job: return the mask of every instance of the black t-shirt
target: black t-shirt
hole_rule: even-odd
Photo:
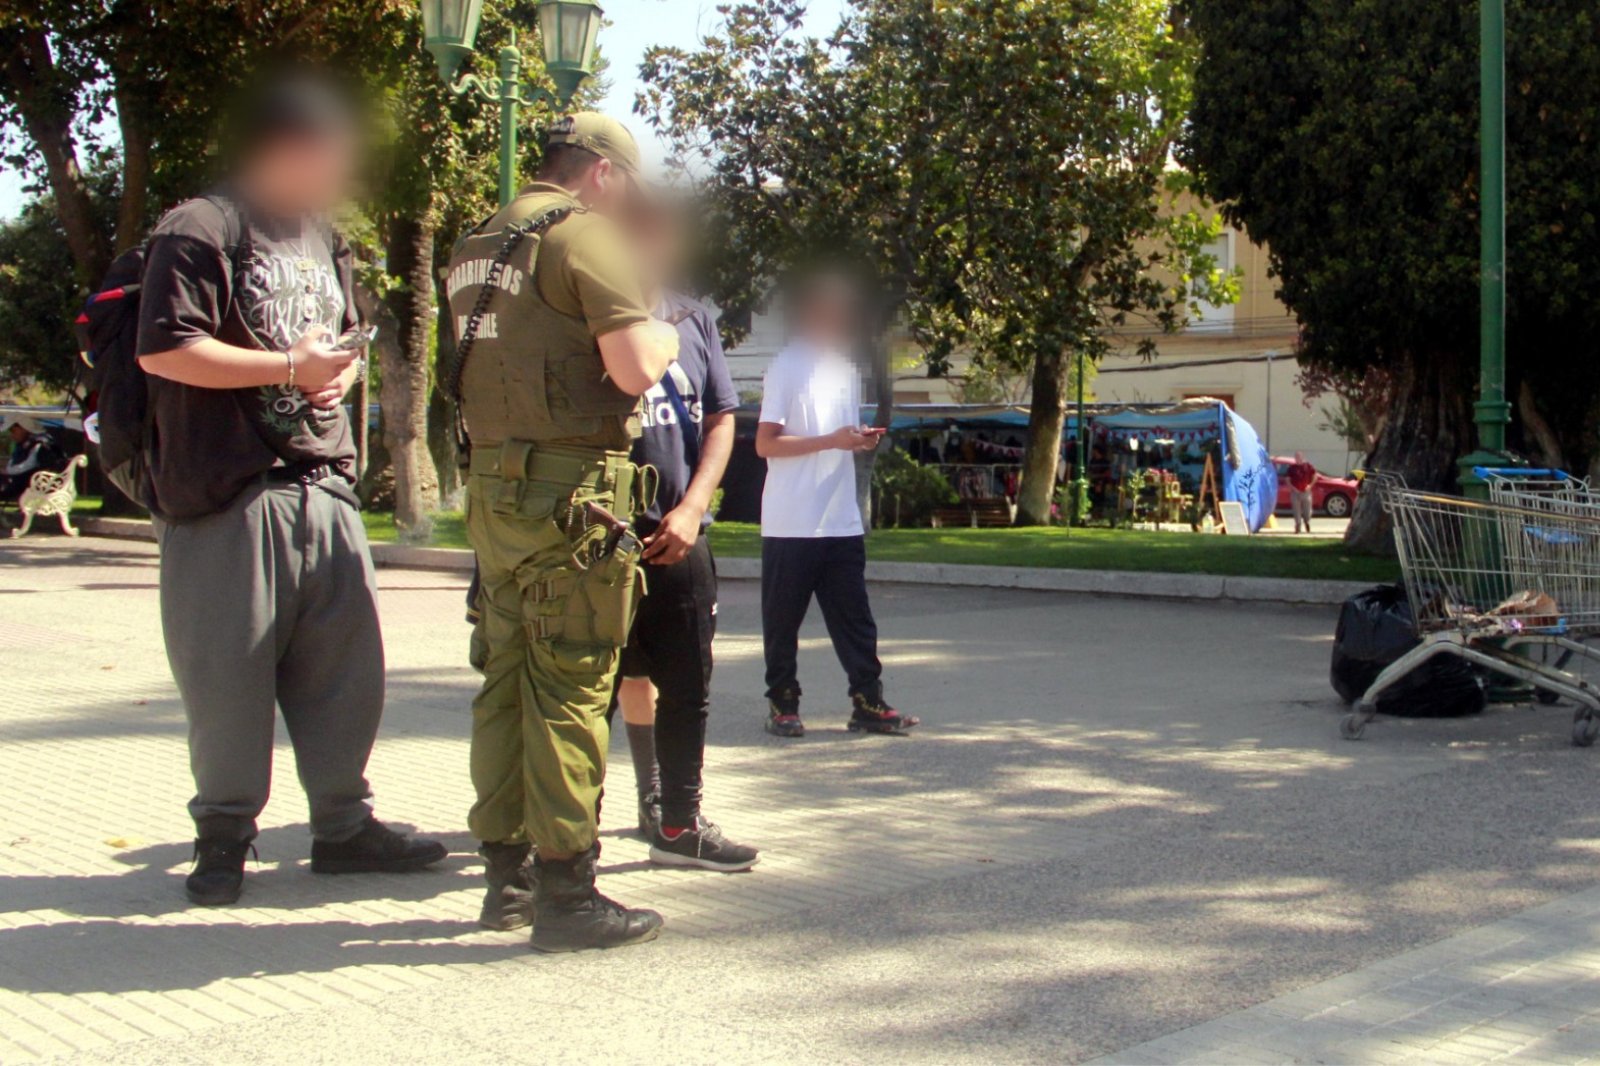
[[[664,296],[659,313],[665,319],[684,308],[692,313],[676,325],[680,340],[678,360],[667,371],[693,424],[689,429],[697,442],[705,415],[732,411],[739,403],[713,317],[705,307],[685,297],[670,293]],[[641,434],[633,446],[633,462],[655,466],[660,478],[656,501],[641,515],[641,524],[653,526],[682,501],[695,472],[691,457],[694,449],[663,382],[658,382],[645,394],[641,419]],[[708,513],[703,524],[708,526],[712,519]]]
[[[325,325],[337,336],[358,323],[350,283],[349,247],[327,228],[310,219],[272,219],[243,208],[231,231],[225,210],[210,199],[194,199],[163,217],[149,243],[141,296],[138,353],[173,351],[208,336],[242,348],[283,351],[314,325]],[[349,422],[342,407],[329,412],[310,407],[298,389],[276,386],[222,390],[199,388],[152,376],[149,380],[155,427],[151,464],[158,513],[173,519],[195,518],[221,510],[248,484],[273,466],[328,464],[353,483],[356,457]],[[242,254],[235,255],[229,242],[248,226]]]

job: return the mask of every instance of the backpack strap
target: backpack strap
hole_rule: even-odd
[[[248,262],[254,252],[251,232],[247,221],[232,197],[216,191],[204,193],[202,198],[216,206],[223,215],[225,226],[224,247],[236,275],[242,265]]]
[[[660,382],[677,419],[683,441],[691,478],[698,468],[702,449],[700,427],[694,423],[688,407],[679,391],[671,373],[673,367],[669,365],[667,371],[663,373]]]

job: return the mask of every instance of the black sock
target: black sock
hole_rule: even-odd
[[[637,790],[641,800],[658,793],[660,789],[659,771],[656,760],[653,725],[640,725],[626,722],[626,732],[635,773]]]

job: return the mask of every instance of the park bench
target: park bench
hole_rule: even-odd
[[[936,509],[931,523],[936,527],[1004,528],[1011,526],[1013,519],[1012,507],[1004,498],[970,500],[961,506]]]
[[[64,534],[75,537],[80,533],[71,523],[71,513],[77,497],[76,470],[87,465],[87,456],[80,454],[70,459],[62,472],[36,471],[17,502],[18,509],[22,517],[22,526],[11,530],[11,538],[18,538],[28,533],[35,517],[58,516]]]

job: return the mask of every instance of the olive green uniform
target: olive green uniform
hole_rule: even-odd
[[[646,491],[646,481],[628,460],[638,401],[608,382],[595,338],[649,319],[633,265],[615,225],[599,214],[585,213],[560,186],[534,183],[455,251],[446,285],[459,335],[481,292],[507,226],[531,220],[560,205],[577,210],[543,234],[525,238],[501,273],[461,378],[462,414],[473,444],[467,491],[467,530],[481,569],[479,650],[485,682],[473,705],[471,774],[478,798],[468,820],[475,838],[490,842],[530,842],[553,854],[583,852],[595,843],[597,802],[604,774],[608,735],[605,716],[618,657],[640,592],[636,545],[612,550],[607,528],[587,521],[584,504],[594,502],[627,520]]]

